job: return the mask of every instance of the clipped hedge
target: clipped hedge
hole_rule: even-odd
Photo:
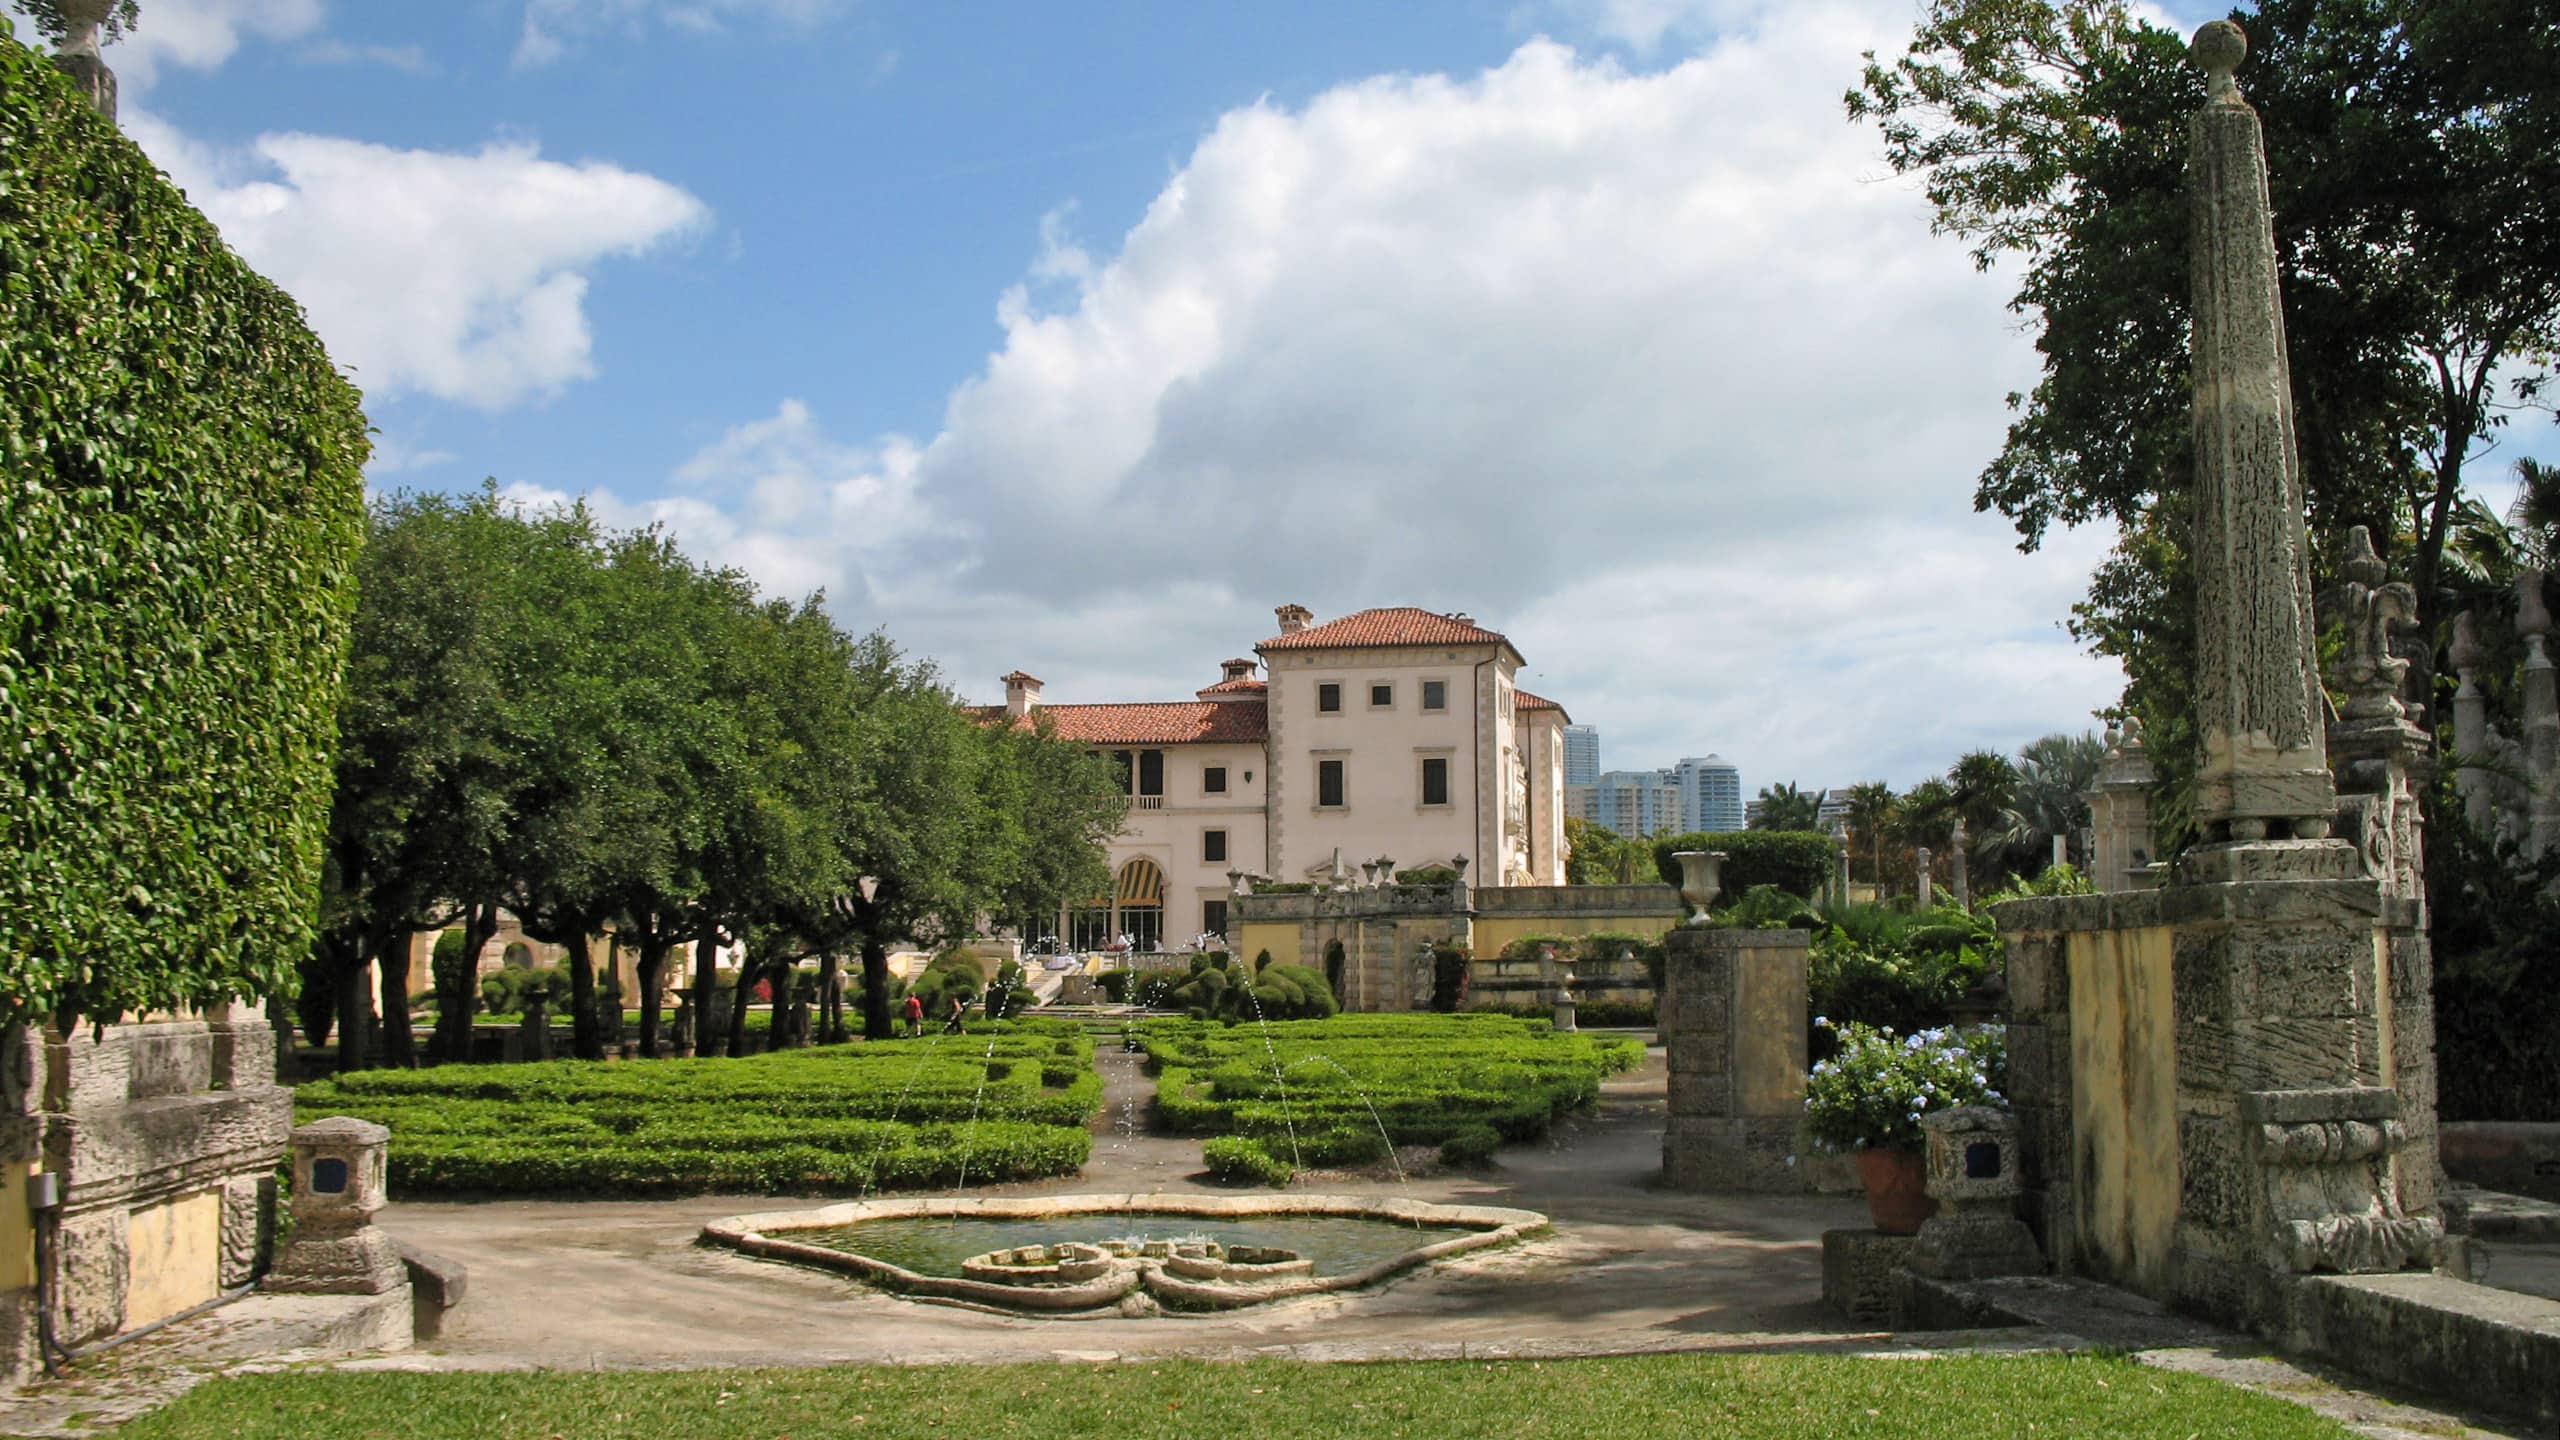
[[[331,785],[337,699],[362,534],[366,423],[357,389],[338,373],[292,298],[250,270],[151,162],[0,20],[0,575],[0,884],[0,1021],[118,1015],[287,988],[310,939]]]
[[[1090,1154],[1088,1122],[1100,1105],[1102,1082],[1091,1066],[1092,1042],[1074,1027],[1051,1022],[1022,1022],[958,1036],[781,1051],[759,1056],[603,1065],[573,1061],[362,1072],[302,1086],[295,1097],[302,1121],[346,1113],[392,1127],[390,1179],[397,1192],[686,1193],[722,1190],[827,1193],[1028,1179],[1073,1173]]]
[[[1149,1021],[1136,1031],[1157,1078],[1157,1118],[1172,1130],[1247,1139],[1284,1168],[1357,1165],[1383,1158],[1388,1145],[1437,1144],[1480,1129],[1509,1142],[1542,1137],[1556,1116],[1594,1101],[1602,1076],[1634,1066],[1642,1057],[1640,1041],[1554,1033],[1547,1020],[1478,1011],[1458,1015],[1346,1015],[1327,1020],[1232,1027],[1195,1021]]]
[[[1655,838],[1651,845],[1661,880],[1676,887],[1682,883],[1680,865],[1672,856],[1681,851],[1723,851],[1727,857],[1719,871],[1722,896],[1736,897],[1759,885],[1774,885],[1806,900],[1818,895],[1829,882],[1838,864],[1839,847],[1833,836],[1820,832],[1745,831],[1737,832],[1696,832]]]

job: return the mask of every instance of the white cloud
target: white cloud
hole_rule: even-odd
[[[336,137],[271,133],[238,152],[200,145],[145,111],[128,112],[124,127],[189,193],[249,261],[303,303],[332,354],[375,397],[414,391],[491,409],[544,395],[595,372],[585,301],[591,270],[604,259],[641,254],[704,225],[710,212],[679,186],[597,160],[568,164],[544,159],[530,142],[494,142],[473,153],[399,149]]]
[[[2097,536],[2062,537],[2046,555],[2016,556],[2005,523],[1969,513],[1973,477],[2001,441],[2004,396],[2033,377],[2033,356],[2003,308],[2006,286],[1927,233],[1925,202],[1908,186],[1878,183],[1874,136],[1843,121],[1836,101],[1865,48],[1898,46],[1897,30],[1854,8],[1808,4],[1726,33],[1684,64],[1640,74],[1537,40],[1479,77],[1389,76],[1331,89],[1297,110],[1257,104],[1225,115],[1116,247],[1076,241],[1063,208],[1044,218],[1024,282],[998,298],[999,347],[951,397],[941,432],[907,460],[847,459],[808,474],[876,477],[852,497],[787,469],[779,507],[735,478],[768,464],[689,465],[689,493],[654,512],[711,555],[746,562],[780,589],[860,573],[838,609],[948,663],[974,693],[1017,664],[1044,676],[1061,701],[1182,697],[1272,628],[1269,606],[1294,600],[1327,615],[1384,603],[1468,610],[1520,641],[1536,688],[1604,730],[1613,766],[1721,750],[1757,784],[1916,778],[1965,750],[2083,726],[2117,681],[2055,629],[2099,548]],[[768,432],[815,444],[808,415],[789,406],[706,454],[761,454]]]
[[[803,29],[820,23],[845,9],[850,0],[527,0],[514,63],[529,69],[559,60],[573,41],[601,34],[644,35],[655,25],[689,36],[725,33],[733,20],[744,17]]]
[[[452,463],[459,457],[452,452],[420,447],[389,434],[375,434],[366,468],[367,479],[375,480]]]
[[[748,571],[770,592],[795,598],[823,589],[843,607],[863,609],[900,605],[918,593],[945,593],[954,579],[947,536],[917,495],[917,447],[898,436],[871,446],[849,446],[828,436],[803,402],[786,398],[772,416],[734,427],[676,469],[677,494],[651,499],[628,499],[606,490],[585,497],[601,519],[613,527],[665,524],[699,560]],[[558,503],[567,497],[540,486],[515,485],[506,493],[525,504]]]
[[[325,38],[305,44],[296,52],[298,58],[308,63],[331,65],[371,64],[419,75],[432,74],[436,68],[421,46],[414,44],[400,45],[356,44],[332,38]]]
[[[150,89],[164,65],[208,72],[220,68],[247,40],[296,41],[315,34],[326,20],[327,0],[153,0],[142,8],[139,25],[109,50],[107,58],[123,87],[135,91]]]

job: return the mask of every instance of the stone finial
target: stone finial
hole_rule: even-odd
[[[2331,669],[2331,680],[2349,695],[2345,711],[2348,718],[2398,718],[2406,712],[2397,695],[2411,662],[2393,654],[2392,634],[2416,627],[2417,601],[2414,589],[2404,582],[2388,582],[2388,568],[2375,551],[2366,527],[2359,525],[2349,530],[2340,596],[2346,624],[2345,646]]]
[[[114,0],[61,0],[59,10],[65,33],[52,58],[54,65],[77,85],[98,112],[111,122],[117,118],[118,80],[102,59],[100,32],[114,11]]]
[[[2200,29],[2191,53],[2213,78],[2214,98],[2192,117],[2188,173],[2191,237],[2193,419],[2196,519],[2193,547],[2198,612],[2196,702],[2200,747],[2195,813],[2206,844],[2325,838],[2336,803],[2325,752],[2300,475],[2262,135],[2256,115],[2240,98],[2229,73],[2246,53],[2239,28],[2219,20]]]
[[[2235,22],[2219,18],[2200,27],[2191,41],[2190,59],[2207,74],[2209,104],[2241,104],[2235,73],[2247,55],[2246,33]]]
[[[2517,573],[2517,630],[2530,640],[2540,639],[2552,630],[2552,616],[2543,596],[2545,572],[2539,568],[2527,567]]]
[[[2480,640],[2475,614],[2467,608],[2455,617],[2453,638],[2447,656],[2457,675],[2465,686],[2471,685],[2475,674],[2486,658],[2485,648]]]
[[[1928,1194],[1940,1203],[1938,1211],[1921,1228],[1907,1263],[1914,1272],[1939,1278],[1965,1280],[2044,1272],[2044,1261],[2029,1229],[2015,1214],[2022,1187],[2017,1164],[2017,1121],[2008,1112],[1985,1106],[1966,1106],[1931,1113],[1922,1118]]]

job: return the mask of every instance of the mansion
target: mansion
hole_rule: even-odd
[[[1283,882],[1320,880],[1383,857],[1406,869],[1464,862],[1475,885],[1562,885],[1565,877],[1562,708],[1515,685],[1522,658],[1508,639],[1466,616],[1405,607],[1366,610],[1318,625],[1301,605],[1277,609],[1279,632],[1253,647],[1260,659],[1227,659],[1220,679],[1184,702],[1043,705],[1040,680],[1021,671],[1005,676],[1007,717],[1024,724],[1037,711],[1060,737],[1115,755],[1128,781],[1132,805],[1123,831],[1109,843],[1113,893],[1060,915],[1057,936],[1082,950],[1127,934],[1140,950],[1179,948],[1201,933],[1225,934],[1237,873]]]

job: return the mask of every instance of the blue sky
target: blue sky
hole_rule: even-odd
[[[585,494],[614,523],[666,523],[690,550],[792,595],[823,585],[846,624],[883,627],[982,700],[1016,666],[1043,676],[1053,700],[1181,699],[1270,630],[1273,605],[1463,609],[1515,637],[1537,688],[1599,728],[1613,769],[1720,751],[1759,785],[1917,779],[1965,749],[2086,726],[2120,681],[2057,629],[2107,537],[2066,534],[2032,557],[1969,499],[2033,357],[2005,303],[2013,277],[1978,275],[1838,107],[1865,47],[1898,48],[1909,0],[1399,0],[1399,4],[893,4],[872,0],[144,0],[141,32],[108,53],[125,82],[125,124],[255,263],[302,299],[380,429],[376,488],[500,485],[532,502]],[[2555,453],[2547,427],[2521,438],[2523,453]]]

